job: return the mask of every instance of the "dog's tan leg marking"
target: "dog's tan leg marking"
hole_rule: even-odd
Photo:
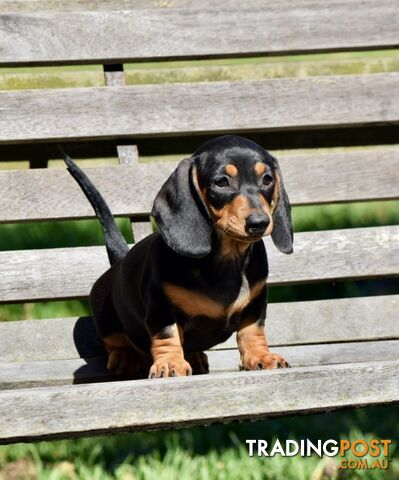
[[[149,378],[156,378],[178,376],[186,376],[192,374],[192,369],[190,364],[185,359],[182,345],[183,343],[183,330],[175,324],[168,329],[167,335],[164,333],[151,336],[151,352],[153,360],[153,364],[150,369]]]
[[[240,369],[245,370],[271,369],[278,368],[285,368],[289,366],[285,359],[280,355],[271,353],[269,350],[263,325],[259,325],[253,320],[245,320],[239,327],[237,333],[237,342],[240,353]]]
[[[115,333],[103,339],[104,345],[108,353],[108,357],[107,366],[108,370],[113,371],[116,375],[131,378],[137,375],[141,367],[140,357],[133,344],[125,334],[121,333]]]

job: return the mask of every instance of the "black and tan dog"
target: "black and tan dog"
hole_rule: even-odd
[[[256,143],[237,136],[224,136],[207,142],[189,158],[182,160],[156,196],[152,210],[159,232],[149,236],[129,250],[104,200],[83,172],[64,154],[65,160],[71,173],[80,185],[101,221],[111,266],[95,283],[90,294],[90,302],[97,331],[108,352],[108,368],[128,378],[181,376],[208,372],[207,358],[203,351],[225,340],[236,330],[241,369],[249,370],[288,367],[287,362],[280,356],[269,351],[264,329],[267,301],[267,286],[268,264],[262,236],[270,234],[277,248],[284,253],[292,253],[293,235],[289,203],[277,160]]]

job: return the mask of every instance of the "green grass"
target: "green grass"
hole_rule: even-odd
[[[270,443],[277,438],[282,441],[288,438],[298,440],[308,438],[312,440],[372,438],[383,439],[395,439],[399,426],[399,409],[395,407],[370,408],[324,414],[283,418],[254,423],[220,425],[164,432],[127,434],[110,437],[87,438],[76,441],[65,440],[39,443],[35,445],[20,444],[13,446],[0,447],[0,471],[14,462],[24,462],[37,472],[38,478],[55,480],[70,478],[78,479],[167,480],[212,480],[311,479],[314,472],[322,468],[325,460],[315,456],[307,458],[293,457],[248,457],[245,439],[265,439]],[[338,478],[359,479],[397,479],[399,474],[396,445],[391,451],[396,459],[388,472],[353,472]],[[338,457],[330,460],[330,467],[336,465]],[[337,471],[332,476],[319,478],[337,478]]]
[[[399,50],[386,50],[369,52],[347,52],[341,53],[288,56],[224,59],[192,61],[158,62],[131,64],[125,66],[127,84],[155,84],[163,83],[253,80],[259,80],[271,78],[315,76],[322,75],[337,75],[391,72],[399,71]],[[101,65],[84,65],[84,66],[0,68],[0,90],[48,88],[89,87],[104,85],[104,76]]]

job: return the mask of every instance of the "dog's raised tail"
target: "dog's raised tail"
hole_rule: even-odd
[[[87,176],[64,151],[60,145],[59,149],[67,166],[69,172],[79,185],[92,206],[101,224],[105,239],[106,248],[111,265],[125,257],[129,248],[123,236],[117,226],[114,218],[107,204],[102,196]]]

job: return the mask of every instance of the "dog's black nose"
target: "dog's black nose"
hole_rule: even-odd
[[[264,233],[266,229],[270,222],[270,219],[268,215],[256,214],[254,214],[247,217],[246,222],[246,231],[251,234],[255,234],[260,235]]]

